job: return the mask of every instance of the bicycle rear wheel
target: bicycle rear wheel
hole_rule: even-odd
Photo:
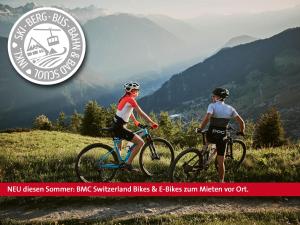
[[[117,166],[119,163],[118,157],[114,151],[110,146],[99,143],[89,145],[82,150],[79,154],[76,160],[75,168],[77,176],[81,181],[86,182],[104,182],[112,180],[116,174],[117,170]]]
[[[202,161],[202,155],[198,149],[193,148],[189,148],[180,153],[175,159],[173,163],[171,164],[169,176],[171,182],[195,182],[202,168],[201,169]]]
[[[169,173],[169,169],[171,164],[174,160],[174,151],[172,146],[167,140],[160,138],[153,138],[151,142],[147,142],[143,147],[140,153],[139,160],[140,167],[143,173],[148,176],[155,178],[162,177],[167,177]]]

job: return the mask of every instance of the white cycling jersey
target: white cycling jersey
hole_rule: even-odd
[[[217,101],[208,105],[207,113],[212,114],[211,120],[210,122],[210,126],[221,127],[226,127],[228,124],[230,119],[235,117],[239,115],[238,114],[236,110],[231,106],[227,104],[226,104],[222,101]]]

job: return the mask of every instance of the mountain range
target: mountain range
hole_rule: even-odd
[[[70,10],[80,18],[90,16],[88,21],[83,26],[87,41],[87,51],[85,60],[76,76],[60,85],[48,87],[43,87],[32,84],[21,78],[14,69],[9,61],[7,50],[7,32],[4,37],[0,37],[0,128],[20,126],[30,126],[34,117],[42,113],[46,114],[52,119],[56,118],[60,110],[70,114],[75,110],[82,112],[84,106],[88,100],[95,99],[102,105],[106,106],[115,102],[122,93],[122,84],[129,79],[140,80],[145,88],[142,94],[144,95],[153,91],[173,73],[185,67],[180,63],[172,62],[172,55],[176,55],[173,50],[180,47],[182,42],[173,35],[146,18],[137,17],[126,14],[111,15],[105,16],[95,14],[103,12],[93,7],[78,8]],[[14,8],[0,4],[0,32],[8,31],[20,15],[38,6],[34,4],[27,4],[21,7]],[[3,25],[3,21],[7,22],[8,26]],[[22,111],[22,116],[17,115]],[[95,12],[90,15],[90,11]]]
[[[80,68],[79,72],[67,81],[61,84],[53,86],[40,86],[27,81],[16,72],[9,60],[7,49],[7,38],[0,37],[0,129],[15,127],[29,127],[32,125],[32,121],[37,115],[46,114],[52,120],[56,119],[59,112],[64,111],[67,115],[71,115],[76,110],[82,112],[86,103],[90,100],[96,100],[102,105],[108,105],[117,99],[120,94],[107,86],[96,84],[86,78],[82,72],[85,70],[84,65]]]
[[[235,49],[234,45],[244,46],[246,42],[258,43],[251,38],[242,38],[247,35],[257,38],[264,36],[262,24],[256,28],[250,24],[251,16],[247,17],[249,30],[244,27],[238,26],[234,29],[230,27],[229,31],[223,32],[218,28],[224,24],[229,25],[233,16],[228,20],[223,17],[215,18],[214,22],[206,18],[206,20],[196,19],[192,21],[174,19],[163,15],[152,15],[108,14],[106,10],[92,6],[72,9],[64,9],[78,19],[84,29],[87,41],[87,51],[84,63],[76,75],[71,79],[57,86],[45,87],[34,85],[26,81],[18,75],[10,64],[7,53],[7,37],[12,24],[24,13],[39,6],[29,3],[16,8],[0,4],[0,37],[0,64],[0,128],[20,126],[30,126],[33,118],[38,114],[45,113],[52,119],[56,118],[60,110],[70,114],[75,110],[82,112],[84,105],[88,100],[95,99],[102,105],[106,106],[115,102],[122,93],[122,83],[129,80],[136,80],[140,82],[143,88],[141,96],[149,95],[155,91],[172,76],[171,81],[175,79],[172,75],[184,70],[194,64],[197,64],[185,71],[190,71],[211,52],[225,47],[212,57],[205,59],[205,63],[211,59],[216,60],[215,55],[226,54],[219,60],[224,60],[224,64],[231,65],[231,58],[238,61],[239,57],[226,53]],[[198,107],[195,113],[206,104],[200,103],[208,100],[204,97],[210,93],[206,92],[202,95],[194,94],[172,98],[176,104],[172,105],[163,97],[157,100],[163,104],[155,107],[148,107],[146,99],[152,99],[151,95],[141,101],[148,110],[159,109],[167,110],[171,112],[184,111],[191,116],[194,108],[189,106],[189,101],[195,102]],[[280,23],[288,27],[299,22],[295,9],[290,9],[293,13],[283,13],[281,19],[286,22]],[[277,29],[276,22],[269,21],[265,27],[267,33],[271,34]],[[259,60],[261,55],[255,55],[249,62],[243,61],[242,63],[251,64],[254,59]],[[224,78],[215,77],[216,81],[223,85]],[[221,65],[212,63],[209,67],[215,67]],[[223,64],[221,72],[228,70]],[[224,45],[228,39],[231,46]],[[281,57],[275,62],[282,63]],[[233,82],[237,82],[236,77],[232,77]],[[236,73],[240,72],[232,69],[231,72]],[[289,55],[284,62],[290,60]],[[215,86],[208,82],[208,86]],[[272,16],[279,15],[274,12]],[[18,116],[21,111],[23,116]],[[182,106],[182,102],[187,105]]]
[[[300,96],[300,28],[293,28],[280,33],[270,38],[260,40],[230,48],[224,48],[214,55],[180,73],[174,75],[155,92],[151,95],[145,97],[140,100],[141,104],[146,111],[155,111],[166,110],[172,113],[183,113],[187,116],[200,118],[204,114],[210,99],[211,91],[216,87],[225,87],[229,89],[231,93],[229,100],[246,119],[255,119],[269,107],[274,106],[281,112],[284,123],[290,135],[300,137],[300,127],[297,125],[300,121],[300,104],[298,100]]]
[[[227,41],[223,47],[224,48],[230,47],[234,47],[239,45],[249,43],[257,40],[259,39],[248,35],[242,35],[240,36],[234,37]]]

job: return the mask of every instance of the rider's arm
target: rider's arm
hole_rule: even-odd
[[[200,124],[200,130],[203,130],[206,126],[210,120],[210,119],[212,115],[211,113],[207,113],[203,119]]]
[[[139,124],[140,124],[138,120],[137,121],[133,113],[130,115],[130,117],[134,123],[136,125],[134,126],[139,126]]]
[[[243,119],[238,115],[234,117],[237,122],[238,123],[240,128],[240,132],[244,134],[245,130],[245,124]]]
[[[138,114],[148,122],[153,125],[156,124],[142,109],[141,109],[138,105],[134,108]]]

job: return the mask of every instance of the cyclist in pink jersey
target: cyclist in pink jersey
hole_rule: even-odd
[[[125,93],[120,99],[117,107],[117,111],[114,117],[113,124],[113,129],[115,137],[118,137],[134,143],[135,145],[128,160],[122,167],[127,170],[130,171],[136,170],[131,165],[134,158],[142,147],[143,147],[144,143],[143,139],[139,135],[135,134],[130,130],[126,128],[127,123],[129,122],[129,118],[131,118],[136,126],[139,126],[140,124],[136,119],[133,113],[133,109],[144,119],[151,124],[151,127],[155,129],[159,126],[140,108],[135,99],[139,94],[140,85],[135,82],[129,82],[124,85]]]

